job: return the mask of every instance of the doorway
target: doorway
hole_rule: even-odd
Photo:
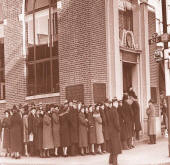
[[[127,92],[129,87],[132,86],[132,70],[134,66],[134,64],[123,62],[123,92]]]

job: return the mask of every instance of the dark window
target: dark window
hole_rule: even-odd
[[[155,87],[151,87],[151,99],[155,102],[153,103],[157,103],[157,88]]]
[[[0,45],[0,100],[4,100],[5,98],[5,74],[4,59],[4,45],[3,40],[1,40]]]
[[[66,89],[66,99],[69,100],[74,100],[81,101],[83,104],[84,100],[84,85],[82,84],[78,84],[80,85],[67,86]]]
[[[40,10],[44,8],[48,8],[49,4],[49,0],[26,0],[25,4],[25,8],[27,13],[33,12],[34,8],[34,2],[35,4],[35,10]],[[57,0],[51,0],[51,4],[53,4],[57,3]]]
[[[28,32],[28,36],[27,38],[28,42],[27,69],[27,94],[28,96],[40,94],[43,94],[59,92],[59,72],[58,53],[58,49],[57,28],[57,14],[56,12],[52,13],[51,11],[51,17],[49,17],[49,15],[50,11],[47,15],[40,17],[36,17],[36,11],[33,15],[33,19],[30,19],[27,23]],[[45,5],[45,0],[44,3]]]
[[[100,103],[105,101],[106,97],[106,84],[104,83],[94,83],[93,86],[93,91],[94,99],[94,103]]]

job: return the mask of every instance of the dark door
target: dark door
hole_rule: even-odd
[[[124,62],[123,65],[123,91],[126,92],[131,85],[132,87],[132,70],[133,64],[127,63]]]

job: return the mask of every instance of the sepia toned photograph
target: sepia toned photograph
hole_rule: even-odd
[[[170,0],[0,0],[0,165],[170,165],[170,43]]]

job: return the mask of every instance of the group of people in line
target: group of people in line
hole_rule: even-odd
[[[49,104],[44,105],[40,103],[36,106],[33,102],[29,105],[20,105],[18,106],[14,105],[12,109],[6,110],[4,113],[5,118],[1,121],[0,128],[3,146],[6,150],[6,156],[10,156],[17,159],[22,155],[29,156],[39,156],[42,158],[46,158],[52,156],[64,156],[64,157],[77,155],[79,154],[83,155],[90,154],[94,155],[109,152],[110,156],[109,163],[115,165],[117,164],[117,156],[124,150],[128,150],[134,148],[133,140],[134,136],[139,141],[139,133],[141,129],[139,104],[138,99],[134,91],[130,89],[127,93],[124,93],[122,101],[115,98],[111,100],[106,99],[105,101],[94,105],[87,106],[80,102],[74,100],[70,101],[65,101],[63,105]],[[152,105],[148,108],[147,113],[150,118],[150,123],[152,126],[153,108]],[[156,143],[156,138],[155,133],[150,131],[151,143]]]

